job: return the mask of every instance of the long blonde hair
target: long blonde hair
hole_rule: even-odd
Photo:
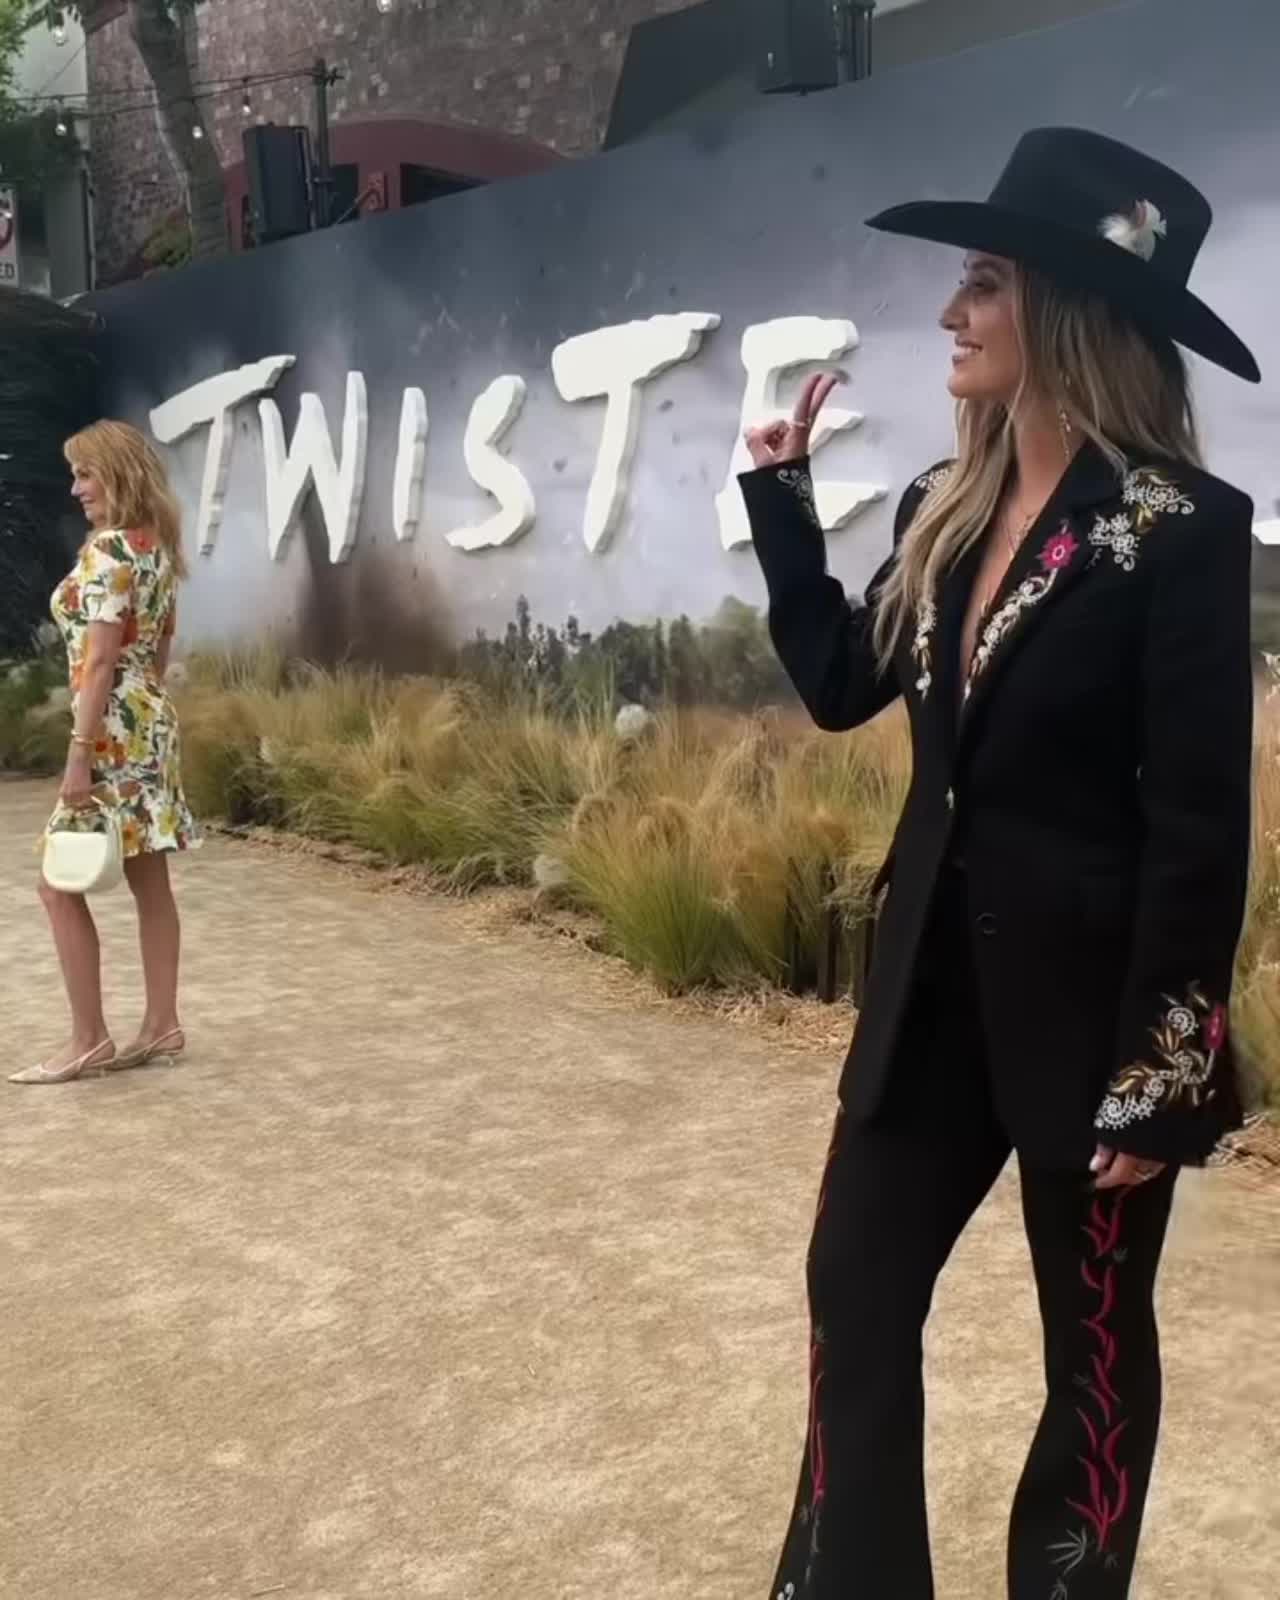
[[[1200,464],[1201,455],[1187,369],[1180,351],[1170,340],[1148,333],[1101,298],[1065,289],[1031,270],[1019,267],[1015,277],[1014,321],[1023,355],[1023,377],[1012,402],[962,401],[957,406],[957,453],[954,467],[922,503],[900,547],[899,556],[877,599],[873,641],[882,664],[887,667],[908,622],[935,592],[939,581],[979,539],[992,521],[1015,466],[1014,421],[1023,406],[1034,403],[1051,408],[1079,436],[1093,442],[1119,471],[1138,458]]]
[[[64,456],[73,469],[91,472],[103,491],[112,527],[151,532],[169,553],[176,575],[182,579],[188,574],[182,548],[181,510],[158,452],[138,429],[125,422],[103,418],[70,437],[64,444]]]

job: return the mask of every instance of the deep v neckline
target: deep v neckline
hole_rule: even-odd
[[[977,559],[971,583],[966,590],[959,645],[958,681],[959,692],[962,699],[982,633],[1003,590],[1009,572],[1016,560],[1026,535],[1002,566],[994,582],[984,582],[990,550],[999,536],[994,520],[976,547]],[[1028,526],[1027,535],[1039,519],[1038,514]],[[984,604],[981,598],[985,589],[987,597]]]
[[[1063,472],[1036,512],[1023,523],[1021,535],[1000,568],[998,577],[994,583],[983,583],[988,557],[993,543],[1002,537],[1001,520],[1007,497],[1011,492],[1012,479],[1006,480],[1005,488],[984,534],[974,547],[976,560],[971,583],[966,594],[960,632],[958,674],[961,707],[972,673],[975,659],[984,631],[1007,589],[1011,573],[1018,567],[1025,547],[1040,528],[1070,479],[1076,455],[1065,463]],[[974,608],[985,589],[986,599],[975,612]]]
[[[987,533],[973,542],[940,580],[915,619],[915,633],[905,641],[902,669],[917,690],[950,762],[958,759],[1021,644],[1092,563],[1086,514],[1095,506],[1115,497],[1119,479],[1111,462],[1097,447],[1087,444],[1081,448],[1029,530],[1004,573],[985,614],[976,618],[975,642],[965,662],[965,627],[983,559],[988,554]]]

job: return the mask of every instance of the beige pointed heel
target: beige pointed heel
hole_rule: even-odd
[[[8,1081],[12,1083],[48,1085],[68,1082],[84,1076],[101,1076],[112,1067],[115,1059],[115,1045],[108,1038],[74,1061],[63,1067],[54,1069],[42,1064],[22,1070],[9,1076]],[[107,1051],[111,1053],[103,1058]]]
[[[175,1061],[184,1053],[186,1045],[184,1028],[178,1027],[147,1045],[133,1048],[116,1055],[106,1070],[118,1071],[141,1067],[158,1060],[163,1059],[171,1063]]]

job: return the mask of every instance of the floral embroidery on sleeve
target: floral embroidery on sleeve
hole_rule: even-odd
[[[919,674],[915,686],[922,699],[927,696],[932,685],[932,637],[937,621],[936,605],[932,594],[927,594],[923,600],[918,613],[916,630],[912,644],[911,653]]]
[[[1152,529],[1164,515],[1192,515],[1196,509],[1194,503],[1179,487],[1155,468],[1141,468],[1130,472],[1125,479],[1122,494],[1125,509],[1109,517],[1098,515],[1089,540],[1098,552],[1110,550],[1116,563],[1125,571],[1134,572],[1141,538]]]
[[[1163,1109],[1181,1107],[1196,1111],[1214,1098],[1213,1075],[1215,1064],[1227,1037],[1227,1007],[1209,1000],[1197,983],[1192,985],[1184,1002],[1166,996],[1166,1013],[1151,1032],[1155,1047],[1156,1062],[1138,1061],[1127,1066],[1113,1079],[1094,1123],[1099,1130],[1118,1130],[1147,1119]]]
[[[791,491],[801,503],[807,519],[815,526],[821,529],[821,522],[817,508],[816,497],[811,475],[807,469],[786,467],[778,471],[778,481]]]
[[[932,493],[948,481],[954,469],[954,463],[949,463],[934,468],[923,474],[914,481],[914,487],[921,490],[923,494],[927,495]]]
[[[932,639],[938,620],[935,595],[930,591],[924,597],[918,609],[915,631],[910,652],[918,673],[915,686],[922,699],[927,697],[933,684],[932,667]],[[933,493],[947,482],[953,473],[955,462],[948,462],[935,467],[917,477],[911,487],[920,492],[921,499]]]

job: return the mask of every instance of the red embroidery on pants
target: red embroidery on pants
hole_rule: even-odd
[[[825,1430],[818,1414],[823,1375],[821,1369],[821,1342],[815,1339],[812,1347],[811,1360],[811,1390],[810,1401],[811,1421],[809,1445],[811,1484],[811,1556],[817,1556],[819,1524],[826,1490]]]
[[[819,1531],[822,1508],[825,1500],[827,1468],[824,1427],[821,1420],[820,1404],[823,1379],[822,1357],[823,1333],[821,1324],[814,1327],[810,1353],[810,1385],[808,1453],[811,1491],[809,1508],[810,1540],[806,1582],[811,1579],[813,1562],[819,1552]],[[821,1182],[814,1227],[825,1210],[827,1187],[841,1129],[843,1111],[842,1105],[837,1111]]]
[[[1118,1449],[1130,1422],[1113,1378],[1121,1349],[1111,1324],[1117,1296],[1117,1270],[1124,1257],[1120,1244],[1124,1203],[1130,1191],[1121,1189],[1109,1211],[1101,1198],[1095,1201],[1084,1230],[1091,1244],[1080,1264],[1081,1280],[1097,1304],[1091,1315],[1080,1320],[1094,1342],[1086,1370],[1075,1378],[1084,1399],[1076,1408],[1088,1448],[1077,1457],[1084,1471],[1087,1498],[1068,1498],[1067,1505],[1084,1519],[1087,1527],[1051,1547],[1051,1555],[1064,1574],[1053,1591],[1052,1600],[1068,1600],[1065,1578],[1090,1555],[1107,1556],[1113,1533],[1128,1509],[1130,1498],[1129,1469],[1119,1460]],[[1090,1548],[1089,1529],[1094,1537]]]

